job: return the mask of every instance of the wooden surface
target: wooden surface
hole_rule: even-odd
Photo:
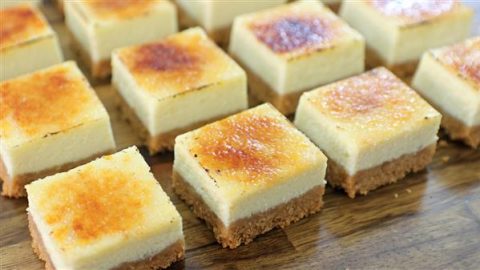
[[[480,152],[469,149],[460,144],[445,141],[442,134],[442,141],[432,163],[426,171],[410,176],[396,184],[391,185],[352,200],[342,192],[328,189],[324,197],[325,207],[321,212],[281,230],[276,229],[258,238],[251,244],[232,250],[224,249],[216,243],[209,229],[191,213],[187,206],[172,193],[170,184],[172,154],[165,154],[147,158],[155,175],[182,215],[187,249],[185,261],[175,264],[171,269],[197,269],[201,268],[230,269],[280,268],[311,269],[376,269],[380,268],[411,269],[480,269]],[[11,200],[1,197],[0,202],[0,269],[43,269],[44,265],[33,253],[27,226],[27,199]],[[116,140],[120,149],[138,142],[129,126],[120,120],[111,100],[112,88],[108,85],[99,85],[96,90],[110,113]],[[44,10],[60,36],[67,58],[71,57],[68,37],[60,16],[48,5]]]

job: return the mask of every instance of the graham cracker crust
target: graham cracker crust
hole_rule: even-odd
[[[124,263],[112,269],[118,270],[141,269],[147,270],[160,268],[164,269],[170,266],[171,264],[184,258],[184,243],[181,239],[177,241],[159,253],[145,260]],[[34,252],[41,260],[45,261],[45,266],[46,270],[56,270],[45,247],[39,231],[30,214],[28,214],[28,225],[31,237],[32,237],[32,247]]]
[[[91,58],[89,54],[83,47],[71,31],[68,31],[70,37],[72,50],[81,64],[88,69],[93,79],[100,80],[108,78],[111,74],[111,66],[110,59],[103,60],[98,62],[94,62]]]
[[[208,36],[221,47],[226,50],[229,44],[230,34],[231,27],[229,26],[223,28],[212,31],[206,31]],[[178,13],[178,17],[179,27],[182,30],[192,27],[202,25],[184,11],[180,5],[176,4]]]
[[[112,149],[112,150],[107,151],[96,154],[84,159],[57,166],[37,172],[18,175],[12,178],[8,176],[5,166],[1,157],[0,158],[0,178],[3,182],[1,195],[12,198],[17,198],[24,197],[27,195],[24,187],[31,182],[38,179],[58,173],[66,171],[89,162],[92,160],[107,154],[113,153],[116,150]]]
[[[410,83],[417,67],[419,60],[410,61],[405,63],[390,65],[386,64],[379,54],[374,51],[370,48],[367,47],[366,52],[366,64],[367,70],[375,68],[375,67],[384,66],[405,82]]]
[[[449,136],[453,140],[459,140],[471,147],[475,149],[480,145],[480,125],[474,126],[466,126],[465,124],[441,110],[438,109],[442,115],[441,125],[445,130]]]
[[[366,195],[370,191],[384,185],[394,183],[403,178],[410,172],[417,172],[425,168],[431,161],[436,149],[436,144],[432,144],[417,152],[412,154],[407,154],[393,160],[384,163],[378,166],[357,172],[353,176],[348,174],[343,167],[331,159],[328,159],[326,177],[327,181],[331,186],[343,188],[350,198],[354,199],[356,194]]]
[[[250,217],[238,220],[226,227],[223,223],[196,192],[192,186],[184,180],[180,174],[173,170],[172,181],[174,192],[192,208],[195,215],[206,221],[207,225],[212,228],[216,240],[225,248],[229,248],[233,249],[243,244],[247,244],[253,241],[254,238],[277,227],[284,228],[290,224],[319,211],[323,205],[322,197],[324,193],[324,187],[318,186],[308,191],[302,195],[287,202],[263,212],[255,214]]]
[[[231,53],[232,58],[242,66],[245,71],[247,75],[248,80],[249,102],[249,106],[251,107],[263,102],[268,102],[278,109],[282,114],[287,115],[293,114],[296,110],[300,97],[304,91],[308,90],[308,89],[296,91],[292,93],[283,95],[279,94],[274,90],[265,82],[257,75],[248,68],[240,59]]]
[[[195,129],[207,124],[223,118],[230,114],[223,115],[195,123],[185,127],[175,129],[171,131],[158,135],[152,136],[138,117],[136,113],[123,98],[115,88],[113,96],[116,105],[123,119],[129,123],[136,132],[142,143],[144,145],[148,148],[150,155],[165,151],[173,151],[175,142],[175,138],[179,135]]]
[[[338,14],[339,11],[341,6],[341,3],[334,3],[330,4],[327,4],[327,5],[333,12]]]

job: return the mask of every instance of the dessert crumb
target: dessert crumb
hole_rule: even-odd
[[[407,193],[411,193],[412,192],[411,189],[407,188],[406,191]]]
[[[396,192],[394,195],[395,198],[398,198],[398,194]]]
[[[444,147],[448,145],[447,141],[443,140],[440,140],[439,142],[439,146],[442,147]]]
[[[444,156],[441,158],[443,162],[448,162],[450,158],[449,156]]]

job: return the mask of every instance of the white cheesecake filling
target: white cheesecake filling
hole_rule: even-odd
[[[61,51],[56,35],[53,33],[47,36],[43,36],[23,44],[21,44],[0,50],[0,58],[1,62],[0,69],[0,81],[6,80],[44,68],[56,64],[63,62],[63,57]]]
[[[453,117],[467,126],[475,126],[480,125],[480,93],[479,89],[475,89],[473,85],[460,77],[454,71],[449,69],[439,62],[428,52],[423,56],[412,83],[413,87],[426,99],[436,106],[442,111]]]
[[[473,13],[466,9],[462,9],[454,14],[449,14],[442,18],[434,19],[422,24],[404,25],[395,22],[395,18],[389,19],[375,10],[366,3],[362,1],[345,1],[340,11],[341,17],[347,21],[351,26],[359,31],[365,38],[369,47],[379,55],[387,65],[401,64],[406,62],[418,60],[426,50],[444,45],[450,44],[468,37],[471,30],[471,26]]]
[[[285,0],[268,0],[246,1],[202,1],[180,0],[176,0],[177,4],[191,17],[200,24],[204,28],[208,31],[213,31],[228,27],[231,25],[235,17],[239,15],[273,7],[288,2]]]
[[[112,81],[115,86],[123,98],[135,112],[146,128],[152,136],[162,134],[180,128],[187,127],[196,123],[231,114],[247,108],[248,104],[246,85],[246,78],[244,73],[239,73],[239,75],[226,80],[211,84],[200,89],[194,89],[169,97],[158,99],[153,96],[148,94],[146,90],[139,89],[133,77],[115,53],[112,60],[113,72]]]
[[[150,10],[148,14],[124,20],[110,21],[102,23],[98,23],[91,18],[87,19],[75,2],[70,3],[66,2],[65,8],[66,12],[66,24],[75,37],[85,50],[88,51],[93,62],[97,62],[110,59],[111,54],[114,49],[127,46],[134,45],[161,38],[178,31],[176,10],[172,4],[162,5],[162,8],[156,8]]]
[[[115,149],[115,144],[108,116],[53,134],[47,135],[46,137],[33,139],[23,144],[8,146],[0,141],[0,153],[8,175],[12,177],[28,173],[42,172],[42,170],[51,169],[66,164],[82,160],[103,152],[110,151]]]
[[[125,241],[121,245],[110,248],[110,250],[98,253],[94,257],[90,256],[82,260],[65,257],[55,244],[50,237],[46,237],[49,233],[49,227],[43,221],[35,209],[30,206],[28,211],[36,225],[41,237],[46,250],[53,264],[56,269],[64,269],[87,270],[93,269],[104,270],[108,270],[127,262],[134,262],[148,259],[164,250],[178,241],[183,241],[183,236],[181,220],[177,219],[166,228],[161,231],[145,235],[141,239],[129,240],[124,238],[120,235],[112,236],[103,241],[106,246],[109,242],[118,241]],[[76,252],[75,257],[81,257],[81,252]]]
[[[243,218],[247,218],[255,214],[269,210],[276,206],[287,202],[304,194],[314,188],[325,185],[324,179],[326,168],[326,164],[321,163],[310,170],[298,175],[293,179],[253,192],[249,192],[250,196],[240,196],[238,200],[234,200],[220,189],[209,179],[210,177],[190,153],[187,145],[185,135],[177,137],[175,148],[175,158],[173,168],[195,191],[222,222],[226,227],[238,220]],[[237,192],[242,192],[238,189]]]
[[[2,0],[4,1],[0,1],[0,8],[5,8],[13,6],[24,3],[29,3],[33,5],[39,5],[41,1],[42,0]]]
[[[363,147],[355,140],[355,135],[353,131],[348,131],[342,132],[337,126],[335,122],[324,117],[320,117],[317,110],[307,99],[307,95],[303,95],[300,101],[295,118],[295,125],[309,137],[327,156],[345,169],[350,176],[360,171],[372,168],[405,155],[415,153],[430,145],[434,144],[437,140],[437,134],[441,118],[438,114],[432,115],[422,124],[411,126],[408,130],[398,131],[398,135],[369,146]]]

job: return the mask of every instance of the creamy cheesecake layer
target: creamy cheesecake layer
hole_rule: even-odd
[[[364,65],[364,53],[365,47],[363,38],[345,23],[336,17],[334,13],[320,3],[311,1],[304,1],[238,17],[234,22],[229,51],[273,89],[280,94],[289,94],[334,81],[363,71]]]
[[[181,135],[176,139],[174,169],[196,192],[223,223],[226,228],[235,221],[270,209],[302,195],[316,187],[323,187],[325,183],[324,178],[326,167],[326,157],[302,134],[297,130],[278,112],[270,105],[266,104],[214,123],[194,131]]]
[[[83,166],[78,167],[68,172],[45,178],[27,186],[29,205],[28,211],[34,221],[51,261],[56,269],[111,269],[127,262],[147,260],[178,241],[183,242],[182,222],[180,216],[168,197],[150,172],[148,166],[136,148],[132,147],[112,155],[103,157]]]
[[[413,86],[417,91],[434,105],[451,116],[468,126],[475,126],[480,125],[480,87],[459,76],[458,71],[452,70],[445,66],[436,59],[433,52],[427,52],[423,56],[416,74],[413,81]]]
[[[352,175],[359,171],[371,168],[406,154],[414,153],[436,142],[441,116],[417,94],[387,70],[382,67],[366,73],[313,90],[302,95],[295,119],[295,125],[302,131],[317,145],[322,149],[328,157],[344,168],[346,172]]]
[[[352,27],[356,29],[365,37],[368,46],[382,58],[386,65],[394,65],[418,60],[424,51],[464,39],[469,35],[473,18],[473,11],[454,0],[438,1],[431,0],[397,1],[365,0],[361,1],[345,1],[340,11],[341,17],[347,21]]]
[[[0,83],[0,138],[0,153],[8,174],[12,176],[40,171],[87,158],[95,154],[109,151],[115,148],[114,141],[107,112],[91,87],[74,62],[66,62],[37,72]]]
[[[21,4],[28,3],[34,5],[39,5],[41,1],[42,0],[7,0],[5,1],[0,1],[0,8],[5,8],[10,7]]]
[[[113,71],[112,81],[125,101],[134,109],[137,115],[152,136],[164,133],[223,115],[234,113],[247,108],[246,76],[243,70],[232,60],[209,40],[205,33],[198,28],[193,28],[172,36],[160,41],[119,50],[114,53],[112,61]]]
[[[179,0],[175,2],[191,17],[196,21],[200,23],[203,28],[210,32],[228,27],[231,25],[235,17],[239,15],[256,11],[273,7],[285,3],[287,0],[270,0],[248,1],[199,1]]]
[[[0,57],[2,64],[0,67],[0,81],[8,79],[59,63],[61,62],[63,58],[56,35],[50,27],[48,23],[41,13],[31,5],[24,4],[0,10],[0,16],[2,19],[2,24],[0,24]],[[42,51],[41,55],[37,51]]]
[[[117,48],[141,43],[160,38],[177,31],[177,23],[175,6],[167,1],[126,1],[123,5],[114,3],[110,6],[107,0],[104,5],[100,2],[97,6],[90,3],[96,1],[67,1],[65,7],[65,17],[67,26],[84,49],[89,52],[93,62],[98,62],[105,59],[109,59],[113,50]]]

